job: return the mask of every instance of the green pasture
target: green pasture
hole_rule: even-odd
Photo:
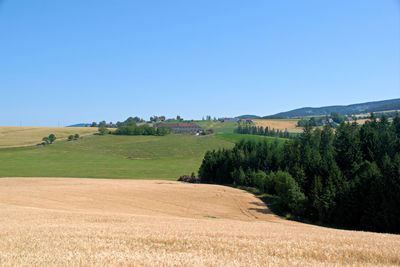
[[[282,144],[285,142],[291,139],[272,137],[268,136],[250,135],[244,134],[224,133],[225,134],[220,134],[216,135],[217,138],[222,140],[227,141],[234,143],[238,143],[239,142],[243,139],[247,140],[258,141],[256,142],[267,140],[265,141],[272,142],[279,142],[277,143]]]
[[[43,146],[17,147],[11,148],[0,148],[0,177],[72,177],[105,178],[148,179],[169,179],[174,180],[184,174],[197,173],[202,161],[205,152],[209,150],[232,147],[242,139],[259,141],[264,140],[283,143],[286,139],[251,135],[234,134],[233,130],[238,123],[222,123],[218,121],[195,121],[205,129],[212,128],[216,131],[216,135],[200,136],[195,136],[188,134],[172,134],[165,136],[129,136],[109,135],[101,136],[97,135],[87,136],[75,141],[57,140],[54,144]]]
[[[207,150],[232,147],[234,143],[212,136],[196,137],[191,135],[177,134],[172,134],[167,136],[118,136],[112,135],[83,137],[76,141],[57,141],[52,145],[42,146],[0,149],[0,177],[77,177],[100,178],[124,178],[147,179],[176,179],[181,175],[197,172],[204,155]]]
[[[196,124],[205,129],[210,129],[210,128],[214,129],[216,133],[233,133],[235,128],[237,128],[238,124],[235,122],[230,122],[210,121],[195,121]]]

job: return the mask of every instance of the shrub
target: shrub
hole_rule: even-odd
[[[303,213],[304,205],[305,199],[306,201],[305,195],[301,192],[300,188],[297,183],[294,179],[289,173],[281,171],[275,172],[274,182],[275,180],[275,190],[277,194],[280,198],[280,202],[282,207],[290,210],[294,214],[299,215]]]
[[[266,192],[266,187],[265,185],[267,180],[267,176],[265,172],[261,171],[259,171],[255,173],[254,178],[254,185],[262,192]]]
[[[45,141],[41,144],[49,144],[50,142],[49,137],[44,137],[43,136],[42,141]]]
[[[245,175],[245,180],[244,185],[247,186],[254,186],[255,177],[256,173],[251,169],[250,168],[246,170]]]
[[[52,143],[56,140],[56,136],[54,134],[50,134],[48,138],[50,142],[51,143]]]
[[[99,134],[102,135],[106,134],[107,132],[107,128],[104,126],[100,126],[98,129]]]
[[[68,141],[72,141],[74,138],[74,136],[73,135],[69,135],[68,137]]]
[[[264,185],[264,192],[270,194],[276,194],[275,187],[275,176],[276,176],[274,172],[271,172],[265,176]]]
[[[194,173],[193,172],[190,176],[188,175],[183,175],[180,177],[179,177],[178,181],[190,183],[198,183],[201,181],[197,178],[196,178]]]
[[[245,181],[245,174],[241,166],[239,169],[235,169],[232,173],[231,175],[233,179],[235,184],[238,185],[244,185]]]

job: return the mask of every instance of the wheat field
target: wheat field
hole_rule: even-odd
[[[296,127],[297,125],[298,119],[255,119],[254,122],[257,127],[268,127],[271,129],[279,130],[283,131],[288,130],[288,132],[294,133],[298,133],[303,131],[302,127]]]
[[[6,126],[0,126],[0,148],[2,148],[28,146],[37,145],[35,144],[41,143],[43,137],[47,136],[52,133],[56,135],[57,140],[67,139],[68,135],[73,135],[77,133],[81,136],[90,135],[99,131],[97,127],[91,128],[93,127],[28,127]]]
[[[168,181],[48,178],[1,178],[0,186],[0,265],[37,266],[90,265],[173,266],[264,266],[269,265],[284,266],[303,265],[353,266],[400,265],[400,236],[396,235],[331,229],[284,220],[272,214],[262,202],[249,193],[233,188],[214,185],[188,184]]]

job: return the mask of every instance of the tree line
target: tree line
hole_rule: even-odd
[[[135,125],[138,123],[146,123],[146,120],[137,116],[134,117],[129,117],[124,121],[123,122],[117,121],[116,123],[110,122],[108,123],[104,120],[97,123],[98,122],[93,122],[89,125],[86,126],[95,127],[118,128],[118,127],[125,126],[130,126]],[[149,123],[163,121],[175,121],[173,120],[179,121],[183,121],[184,119],[179,115],[176,116],[176,119],[174,118],[167,119],[166,116],[157,116],[155,115],[150,117],[149,122]]]
[[[145,123],[144,120],[138,117],[130,117],[122,122],[118,122],[113,126],[117,128],[115,131],[110,131],[104,121],[99,123],[98,132],[99,135],[111,134],[120,135],[147,135],[164,136],[170,133],[170,129],[166,127],[152,127]],[[141,125],[137,125],[137,123],[144,123]]]
[[[258,135],[285,138],[291,138],[291,136],[287,130],[286,128],[285,131],[284,131],[272,129],[269,127],[259,127],[252,125],[239,125],[234,131],[235,133],[242,134]]]
[[[154,128],[156,127],[150,127],[149,125],[145,124],[144,125],[136,126],[138,125],[122,126],[118,127],[112,134],[119,135],[149,135],[164,136],[170,133],[170,129],[166,127],[160,127]]]
[[[108,123],[104,120],[97,123],[98,122],[92,122],[90,125],[90,127],[100,127],[113,128],[117,128],[121,126],[128,126],[136,124],[136,123],[145,122],[143,119],[136,116],[134,117],[128,117],[125,121],[121,122],[119,121],[116,123],[110,122]]]
[[[324,117],[312,117],[308,119],[300,119],[297,123],[297,127],[304,127],[305,125],[310,123],[313,126],[324,126],[325,124],[329,124],[329,126],[333,128],[337,128],[342,122],[351,121],[356,121],[356,117],[355,116],[351,116],[341,115],[336,112],[332,112],[329,117],[328,115]]]
[[[254,187],[265,193],[277,195],[282,208],[296,217],[310,221],[352,229],[396,233],[400,233],[400,119],[398,113],[391,124],[384,115],[378,120],[372,113],[370,120],[360,127],[356,122],[350,123],[342,122],[334,132],[328,124],[321,129],[314,129],[309,123],[305,127],[303,133],[281,145],[269,142],[242,141],[233,148],[206,152],[199,171],[200,180],[204,183],[233,184]]]

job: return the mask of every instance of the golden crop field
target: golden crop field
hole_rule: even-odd
[[[78,133],[80,136],[91,135],[99,130],[98,128],[84,127],[27,127],[5,126],[0,126],[0,148],[13,147],[29,146],[34,145],[41,143],[42,138],[52,133],[56,135],[57,140],[66,139],[69,135]]]
[[[357,119],[357,121],[356,122],[361,125],[365,124],[366,121],[369,121],[369,119]]]
[[[286,128],[289,132],[295,133],[299,133],[303,131],[301,127],[296,127],[298,120],[299,119],[257,119],[253,120],[257,127],[268,127],[271,129],[285,131]]]
[[[284,220],[272,214],[262,202],[249,193],[233,188],[215,185],[189,184],[167,181],[124,180],[61,178],[1,178],[0,186],[0,265],[35,266],[95,265],[168,266],[257,266],[276,265],[280,266],[343,265],[353,266],[400,265],[400,236],[396,235],[331,229]]]

